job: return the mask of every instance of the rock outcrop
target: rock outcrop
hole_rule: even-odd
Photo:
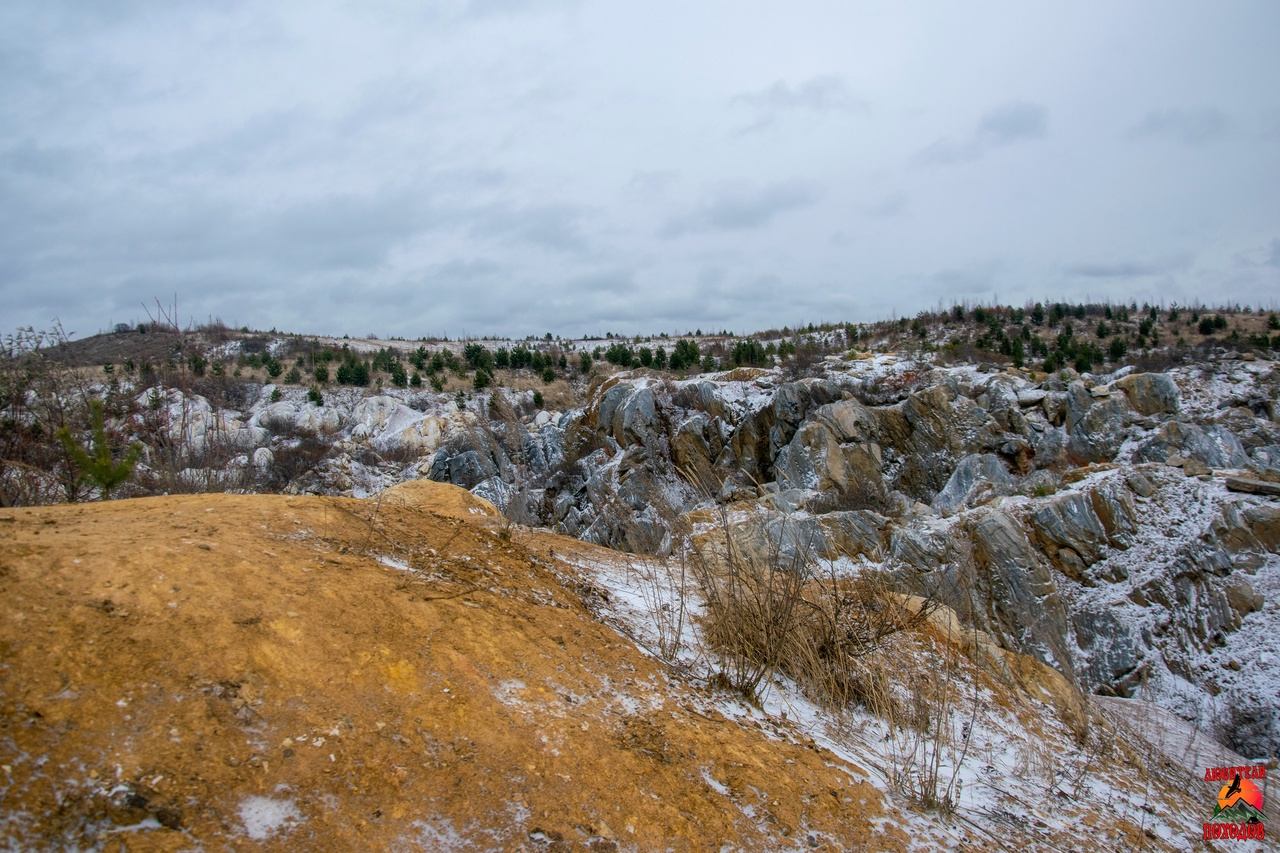
[[[1125,393],[1132,408],[1141,415],[1178,414],[1179,409],[1179,393],[1176,384],[1167,374],[1129,374],[1116,381],[1114,385]]]
[[[1032,654],[1087,690],[1119,696],[1139,693],[1175,697],[1175,678],[1207,698],[1252,684],[1252,669],[1223,669],[1219,660],[1277,617],[1267,601],[1280,538],[1280,520],[1266,493],[1280,478],[1280,431],[1271,402],[1276,381],[1268,362],[1236,362],[1114,377],[946,367],[878,356],[829,366],[818,376],[786,382],[777,371],[754,370],[686,380],[660,380],[644,371],[595,379],[581,408],[559,414],[497,415],[488,395],[518,403],[516,391],[486,391],[460,409],[456,400],[392,390],[372,396],[335,389],[319,407],[296,395],[272,403],[265,388],[249,412],[216,411],[205,401],[165,392],[157,403],[174,410],[168,421],[194,442],[228,438],[238,446],[241,469],[265,473],[296,456],[306,441],[329,442],[328,455],[289,489],[367,494],[406,477],[425,476],[472,489],[518,520],[613,548],[658,554],[675,553],[690,515],[717,506],[729,514],[736,535],[788,560],[815,559],[849,572],[869,567],[892,573],[905,591],[945,599],[969,624],[1009,650]],[[1251,494],[1228,492],[1225,476],[1265,484]],[[1256,700],[1279,711],[1280,698]]]

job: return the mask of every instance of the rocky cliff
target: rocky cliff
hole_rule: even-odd
[[[519,435],[444,446],[435,453],[430,476],[466,486],[548,527],[586,540],[633,551],[669,553],[700,509],[724,507],[731,524],[855,573],[867,565],[891,568],[910,593],[940,597],[1007,648],[1038,657],[1090,693],[1149,698],[1216,732],[1232,746],[1256,755],[1280,752],[1280,666],[1264,639],[1280,629],[1280,508],[1271,496],[1230,491],[1225,477],[1280,480],[1280,429],[1275,406],[1280,380],[1271,362],[1228,358],[1153,374],[1077,375],[930,365],[894,355],[829,361],[818,376],[787,382],[775,371],[743,369],[680,382],[639,372],[612,376],[592,386],[585,407],[538,426],[506,426]]]

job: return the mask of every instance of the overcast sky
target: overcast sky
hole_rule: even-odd
[[[181,318],[323,334],[456,335],[683,331],[696,327],[742,331],[828,320],[871,321],[965,300],[1016,303],[1038,298],[1236,302],[1280,308],[1280,2],[828,2],[521,0],[234,2],[4,0],[0,19],[0,331],[61,320],[79,338],[178,299]]]

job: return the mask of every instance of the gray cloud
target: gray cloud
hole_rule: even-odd
[[[823,75],[806,80],[794,86],[781,80],[760,91],[735,95],[733,103],[747,106],[755,115],[755,120],[740,132],[750,132],[760,130],[773,124],[786,114],[798,112],[851,114],[869,112],[869,104],[857,95],[845,79],[836,75]]]
[[[1187,269],[1194,259],[1189,255],[1154,261],[1126,261],[1102,263],[1081,263],[1067,266],[1064,271],[1070,276],[1097,279],[1121,279],[1138,278],[1163,275]]]
[[[481,18],[533,13],[559,8],[571,5],[571,0],[470,0],[465,7],[464,18]]]
[[[960,140],[948,138],[939,139],[921,151],[916,158],[918,162],[947,165],[978,160],[992,150],[1021,142],[1045,137],[1047,130],[1047,111],[1043,106],[1025,102],[1013,102],[999,107],[986,113],[969,136]]]
[[[1225,113],[1212,105],[1192,108],[1170,109],[1150,112],[1137,124],[1129,130],[1130,138],[1165,138],[1193,147],[1206,145],[1224,137],[1229,132],[1230,122]]]
[[[986,114],[979,123],[977,137],[990,147],[995,147],[1011,144],[1023,140],[1044,137],[1046,130],[1046,111],[1042,106],[1023,102],[1017,102],[1002,106]]]
[[[908,197],[906,193],[899,192],[889,195],[876,204],[867,209],[867,215],[877,218],[890,218],[900,216],[908,209]]]
[[[741,231],[762,228],[782,213],[810,206],[818,200],[817,192],[803,182],[791,181],[753,188],[738,185],[723,187],[709,194],[694,211],[669,219],[660,232],[663,237],[676,237],[703,231]]]
[[[1280,235],[1276,141],[1280,55],[1265,36],[1280,27],[1280,7],[1264,3],[1223,6],[1205,38],[1192,0],[1168,0],[1158,32],[1126,13],[1094,18],[1069,5],[1042,14],[1053,23],[1033,32],[1009,19],[941,9],[927,27],[910,9],[802,0],[785,14],[745,6],[731,24],[705,6],[661,0],[644,8],[563,0],[377,0],[373,3],[165,4],[142,0],[87,4],[61,0],[11,0],[0,5],[0,306],[8,323],[44,325],[56,315],[82,334],[140,316],[140,303],[178,293],[184,316],[320,333],[434,334],[738,329],[913,312],[950,298],[1028,298],[1175,294],[1256,303],[1276,293],[1280,247],[1257,234]],[[913,164],[979,163],[975,169],[902,169],[922,140],[938,139]],[[1130,138],[1177,145],[1176,170]],[[1144,61],[1097,47],[1143,38]],[[838,46],[814,37],[817,26],[840,35]],[[1081,88],[1086,55],[1089,78],[1116,84]],[[1101,133],[1120,118],[1130,135]],[[1216,105],[1150,112],[1152,105]],[[1011,80],[1028,100],[1010,101]],[[768,133],[733,134],[744,123]]]
[[[999,286],[1007,264],[1003,259],[988,259],[983,261],[971,263],[962,267],[940,270],[929,276],[930,292],[939,297],[961,301],[971,298],[990,298]]]
[[[585,254],[588,250],[588,242],[582,227],[586,211],[570,205],[542,205],[515,209],[503,206],[493,206],[473,213],[475,221],[470,230],[472,235],[501,240],[519,240],[548,250],[576,254]]]

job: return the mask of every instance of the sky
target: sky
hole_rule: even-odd
[[[577,335],[723,329],[741,332],[824,321],[872,322],[957,303],[1104,300],[1280,306],[1280,4],[1269,0],[1035,3],[700,0],[397,0],[236,2],[9,0],[0,5],[0,332],[60,323],[77,338],[177,306],[181,321],[351,336]]]

